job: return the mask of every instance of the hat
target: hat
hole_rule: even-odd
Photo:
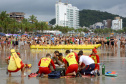
[[[17,51],[17,55],[20,55],[19,51],[18,53]]]
[[[97,53],[97,51],[95,47],[92,51],[95,53]]]

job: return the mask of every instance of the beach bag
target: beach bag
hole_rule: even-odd
[[[52,71],[49,75],[48,73],[48,78],[53,79],[55,79],[60,78],[61,74],[60,76],[60,71]]]
[[[56,68],[56,71],[60,71],[60,75],[63,76],[65,76],[65,68]]]

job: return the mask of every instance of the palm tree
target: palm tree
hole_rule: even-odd
[[[39,22],[39,30],[43,30],[42,31],[46,29],[47,31],[48,29],[48,24],[47,26],[46,22],[41,22],[43,21]]]
[[[5,28],[7,24],[5,23],[4,22],[5,19],[9,17],[8,16],[10,15],[6,14],[6,11],[2,11],[0,15],[0,19],[1,23],[2,32],[4,32],[4,26]],[[7,22],[7,21],[6,20],[6,22]]]
[[[3,20],[9,16],[10,15],[6,14],[6,11],[2,11],[0,15],[0,20],[3,21],[5,21]]]
[[[37,21],[37,17],[33,15],[30,15],[32,16],[28,16],[30,17],[29,20],[30,22],[31,20],[32,24]]]
[[[17,33],[18,29],[18,21],[17,23],[16,19],[12,19],[11,28],[12,33]]]

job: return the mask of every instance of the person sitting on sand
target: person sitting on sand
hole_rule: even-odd
[[[78,69],[78,63],[77,63],[77,60],[75,54],[73,52],[70,53],[70,51],[69,50],[66,50],[66,57],[65,57],[65,69],[66,69],[66,72],[65,75],[67,75],[67,76],[73,76],[73,75],[76,76],[76,74]],[[68,65],[69,65],[69,66]],[[67,66],[68,66],[68,67]]]
[[[55,66],[53,60],[51,59],[51,55],[49,53],[45,55],[47,56],[45,57],[40,59],[39,64],[38,62],[39,69],[37,78],[38,77],[43,75],[41,74],[48,74],[52,72],[49,67],[50,67],[50,63],[52,65],[54,70],[55,70]]]
[[[90,57],[94,60],[95,64],[95,72],[96,72],[99,77],[100,75],[99,71],[100,69],[100,65],[99,67],[100,61],[100,59],[98,55],[97,56],[97,51],[95,47],[92,51],[92,54],[88,56]]]
[[[59,53],[59,51],[55,51],[53,56],[52,59],[54,62],[55,66],[59,66],[62,65],[62,61],[61,63],[58,59]]]
[[[63,53],[59,53],[58,60],[64,64],[65,63],[65,59],[62,54]]]
[[[9,71],[9,77],[11,77],[11,73],[14,72],[19,72],[17,71],[21,70],[21,76],[24,77],[25,76],[24,73],[25,67],[23,62],[22,61],[20,62],[21,66],[21,68],[17,68],[14,58],[11,56],[10,56],[5,59],[7,64],[8,64],[8,72],[7,70],[8,73]],[[18,51],[17,54],[19,57],[20,59],[20,53]],[[9,67],[9,66],[13,67],[13,69],[12,71],[12,67],[10,70]],[[11,62],[11,65],[9,65],[10,64]],[[10,59],[10,63],[9,61]],[[12,64],[13,64],[13,65],[12,66]]]

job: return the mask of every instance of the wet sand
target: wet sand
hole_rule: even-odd
[[[92,77],[78,78],[65,78],[57,79],[39,78],[28,78],[27,75],[28,75],[32,72],[36,72],[38,70],[38,66],[37,65],[41,57],[44,57],[46,53],[50,53],[53,54],[54,50],[47,49],[49,50],[43,49],[30,49],[26,48],[21,50],[17,49],[18,52],[20,52],[23,62],[29,64],[29,63],[32,64],[32,68],[30,69],[26,69],[25,72],[27,74],[26,77],[22,78],[20,76],[20,71],[16,73],[12,73],[12,77],[10,77],[7,75],[6,74],[7,64],[5,62],[5,58],[11,55],[10,52],[10,50],[6,50],[0,51],[0,84],[125,84],[126,82],[125,77],[126,79],[126,52],[119,49],[117,49],[113,51],[111,49],[105,50],[99,48],[98,51],[98,55],[100,56],[100,60],[101,64],[105,63],[105,70],[108,71],[115,71],[119,74],[118,75],[117,77],[109,77],[101,75],[96,77]],[[91,54],[91,50],[83,50],[85,55],[87,55]],[[58,50],[64,54],[65,50]],[[101,65],[100,67],[100,75],[101,73]],[[78,50],[75,50],[75,52],[78,52]]]

